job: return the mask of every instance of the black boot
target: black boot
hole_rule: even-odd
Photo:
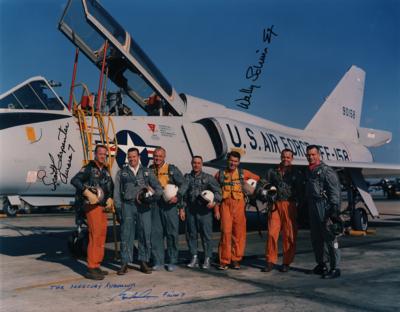
[[[263,272],[271,272],[273,270],[274,266],[274,264],[272,262],[268,262],[265,267],[260,270]]]
[[[117,275],[123,275],[127,273],[128,271],[128,265],[126,264],[122,264],[120,268],[117,272]]]
[[[290,267],[289,265],[285,264],[283,264],[279,271],[285,273],[289,271]]]
[[[145,273],[146,274],[151,274],[152,272],[152,270],[145,261],[142,261],[141,264],[140,268],[141,272]]]
[[[85,275],[85,278],[95,280],[100,280],[104,279],[104,275],[99,273],[97,269],[94,269],[88,268],[88,270]]]
[[[108,272],[100,269],[101,268],[96,268],[95,270],[100,274],[104,276],[108,275]]]
[[[332,269],[328,272],[322,276],[322,278],[327,279],[332,279],[340,277],[341,273],[340,269],[336,268],[335,268],[333,269]]]
[[[328,271],[328,270],[327,266],[323,263],[318,264],[315,268],[314,266],[314,269],[312,271],[313,274],[321,275],[325,275]]]
[[[240,265],[239,261],[232,261],[231,266],[232,269],[236,270],[240,270]]]

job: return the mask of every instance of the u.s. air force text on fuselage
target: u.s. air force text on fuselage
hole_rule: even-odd
[[[313,138],[296,137],[274,131],[268,130],[258,127],[250,126],[246,126],[242,124],[225,122],[225,128],[232,144],[236,148],[240,148],[245,149],[247,153],[263,153],[280,155],[281,151],[286,148],[291,149],[296,157],[301,158],[305,158],[307,145],[311,144],[315,144],[316,140]],[[317,144],[320,148],[321,158],[328,161],[350,161],[350,157],[349,152],[345,146],[336,141],[335,145]]]

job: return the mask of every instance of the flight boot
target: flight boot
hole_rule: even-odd
[[[326,267],[325,263],[321,263],[314,267],[314,269],[312,271],[313,274],[322,275],[322,276],[326,274],[327,274],[328,270],[327,265]]]
[[[240,263],[237,261],[232,261],[231,268],[235,270],[240,270]]]
[[[122,264],[120,268],[117,272],[117,275],[125,275],[128,271],[128,265],[126,264]]]
[[[331,269],[329,272],[325,273],[327,274],[322,275],[322,278],[327,279],[332,279],[340,277],[341,273],[340,269],[336,268]]]
[[[85,274],[85,278],[95,280],[102,280],[104,279],[104,275],[99,273],[97,269],[96,268],[94,269],[88,268],[87,272]]]
[[[270,262],[268,262],[265,267],[260,270],[263,272],[270,272],[272,271],[274,267],[274,263]]]
[[[195,268],[199,266],[198,256],[196,255],[194,255],[191,260],[187,265],[187,267],[191,268]]]
[[[210,257],[206,257],[204,260],[203,264],[202,265],[202,269],[208,269],[210,268],[210,264],[211,260],[210,262]]]
[[[100,274],[104,276],[108,275],[108,271],[101,270],[101,268],[95,268],[96,271]]]
[[[279,271],[284,273],[288,272],[290,268],[289,265],[285,264],[283,264]]]
[[[152,270],[145,261],[142,261],[140,267],[140,271],[146,274],[151,274],[152,272]]]

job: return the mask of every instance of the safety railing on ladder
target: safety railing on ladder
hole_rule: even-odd
[[[86,165],[89,161],[94,159],[94,150],[96,145],[99,144],[103,145],[107,148],[108,156],[108,166],[111,170],[114,163],[117,146],[116,136],[114,123],[112,117],[104,114],[95,110],[94,99],[94,95],[90,93],[86,85],[82,83],[75,85],[75,88],[82,87],[82,95],[79,103],[76,99],[74,94],[72,113],[77,119],[81,136],[83,151],[83,165]]]

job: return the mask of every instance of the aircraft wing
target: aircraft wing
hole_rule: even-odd
[[[388,176],[400,176],[400,164],[392,164],[378,163],[372,162],[374,163],[358,162],[337,162],[335,163],[327,163],[333,167],[352,168],[357,168],[362,169],[362,173],[365,178],[379,177]]]

